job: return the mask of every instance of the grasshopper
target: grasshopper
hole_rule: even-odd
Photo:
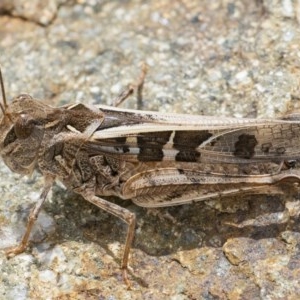
[[[256,193],[268,193],[281,183],[290,184],[298,183],[300,179],[300,172],[297,167],[300,154],[300,115],[296,113],[281,119],[262,119],[228,118],[162,113],[148,111],[130,110],[106,106],[91,106],[83,104],[70,104],[60,107],[52,107],[34,99],[29,94],[21,94],[8,103],[6,99],[1,70],[0,77],[3,102],[0,106],[3,114],[0,125],[0,149],[2,158],[11,171],[23,175],[29,175],[37,168],[44,176],[44,187],[39,199],[30,213],[25,233],[19,245],[7,251],[9,257],[25,251],[30,233],[49,191],[56,180],[60,181],[68,188],[81,195],[86,200],[121,219],[128,224],[128,228],[121,265],[125,282],[129,285],[127,272],[130,250],[134,236],[136,220],[135,213],[100,197],[105,196],[115,196],[132,201],[137,205],[150,208],[178,205],[239,194]],[[145,68],[136,87],[140,94],[144,83]],[[132,87],[117,98],[118,102],[122,102],[133,91]]]

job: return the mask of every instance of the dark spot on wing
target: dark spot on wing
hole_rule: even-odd
[[[114,148],[117,152],[123,151],[121,152],[126,153],[130,151],[128,145],[126,145],[126,137],[116,137],[118,138],[113,138],[102,140],[102,144],[111,145],[115,145]]]
[[[289,169],[294,168],[296,167],[297,161],[295,160],[287,160],[289,161],[284,161],[285,166]]]
[[[272,148],[272,143],[265,143],[261,145],[261,151],[266,154],[269,153],[271,146]]]
[[[187,162],[194,162],[198,161],[199,157],[200,157],[200,153],[198,151],[194,150],[190,150],[184,151],[186,150],[182,150],[176,154],[175,159],[176,161]]]
[[[238,141],[235,144],[235,148],[234,155],[241,158],[249,159],[254,156],[255,150],[254,152],[255,147],[258,143],[255,137],[255,135],[243,134],[242,134],[238,137]]]
[[[148,148],[140,148],[140,150],[138,156],[138,160],[141,161],[162,161],[164,156],[163,153],[162,149]]]
[[[184,174],[185,173],[183,169],[177,169],[179,173],[180,174]]]
[[[160,161],[162,160],[164,156],[163,151],[163,147],[169,140],[170,136],[172,133],[172,131],[167,131],[165,132],[153,132],[140,134],[137,138],[137,142],[139,149],[138,160],[141,161]]]
[[[209,144],[209,146],[214,147],[212,146],[216,146],[215,145],[220,139],[220,137],[216,137],[218,138],[214,138]]]
[[[174,148],[179,151],[175,157],[176,161],[193,162],[199,161],[198,160],[200,156],[200,152],[195,149],[198,147],[204,142],[212,136],[212,134],[207,131],[176,131],[173,141],[173,148]]]
[[[128,153],[130,151],[128,146],[124,146],[123,149],[123,153]]]
[[[118,150],[119,152],[120,148],[123,153],[128,153],[130,150],[128,146],[126,144],[126,137],[120,137],[111,139],[112,140],[117,144],[120,145],[114,147],[117,152]]]
[[[111,139],[113,140],[117,143],[121,145],[121,144],[125,144],[126,142],[126,137],[119,137]]]
[[[280,148],[276,148],[276,153],[279,154],[284,154],[286,150],[285,147],[278,147]]]

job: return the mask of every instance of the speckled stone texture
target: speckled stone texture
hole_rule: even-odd
[[[146,1],[139,0],[125,1],[84,0],[72,1],[0,1],[0,58],[8,99],[25,92],[54,106],[68,103],[109,104],[120,91],[138,77],[142,60],[150,66],[144,89],[144,110],[242,117],[274,117],[299,108],[300,48],[300,0],[286,0]],[[241,195],[222,202],[214,201],[151,211],[133,205],[130,201],[112,200],[136,213],[138,221],[135,240],[131,255],[129,276],[132,283],[132,290],[126,290],[119,267],[127,227],[119,220],[87,203],[58,183],[53,189],[33,231],[31,247],[24,253],[7,261],[4,251],[0,251],[0,300],[19,299],[249,299],[299,299],[300,295],[300,215],[299,194],[284,190],[280,195]],[[39,174],[30,179],[13,174],[1,163],[0,172],[0,249],[13,245],[21,238],[29,211],[37,199],[44,184]],[[123,107],[134,108],[137,101],[133,98],[124,103]]]

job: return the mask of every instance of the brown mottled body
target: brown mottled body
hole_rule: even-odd
[[[32,226],[53,183],[57,179],[92,203],[125,221],[129,225],[122,262],[125,280],[128,284],[126,271],[128,266],[128,258],[134,234],[135,214],[100,197],[114,195],[126,200],[131,200],[138,205],[146,207],[159,207],[175,205],[244,193],[269,193],[273,188],[277,191],[280,182],[299,182],[300,175],[298,164],[300,153],[300,119],[298,114],[293,114],[292,118],[259,120],[255,119],[220,118],[204,116],[192,116],[128,110],[102,106],[92,107],[82,104],[68,105],[57,108],[48,106],[26,94],[16,97],[10,104],[6,103],[2,77],[1,82],[4,100],[1,108],[4,114],[0,124],[0,153],[7,166],[14,172],[30,176],[34,169],[39,169],[45,178],[45,187],[38,202],[30,215],[26,232],[19,246],[8,251],[10,255],[22,252],[26,247]]]

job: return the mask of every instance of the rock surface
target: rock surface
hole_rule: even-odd
[[[8,99],[25,92],[54,106],[67,103],[108,104],[126,85],[135,81],[139,74],[141,61],[145,62],[150,66],[144,89],[144,109],[207,115],[245,117],[275,117],[293,109],[299,109],[300,1],[283,0],[237,1],[228,0],[202,1],[122,1],[89,0],[67,1],[18,1],[1,1],[0,8],[0,58]],[[299,217],[300,207],[297,194],[239,196],[221,203],[215,201],[162,209],[156,214],[122,200],[113,200],[136,213],[138,222],[135,241],[131,254],[131,273],[132,290],[128,291],[123,283],[119,266],[127,226],[119,220],[87,203],[58,184],[54,187],[33,231],[31,247],[24,253],[7,261],[4,251],[0,251],[0,299],[163,299],[181,300],[186,299],[300,299],[300,252]],[[0,241],[0,249],[13,245],[20,239],[30,209],[38,197],[44,182],[38,174],[30,180],[11,173],[1,162]],[[135,98],[124,103],[122,107],[135,108]]]

